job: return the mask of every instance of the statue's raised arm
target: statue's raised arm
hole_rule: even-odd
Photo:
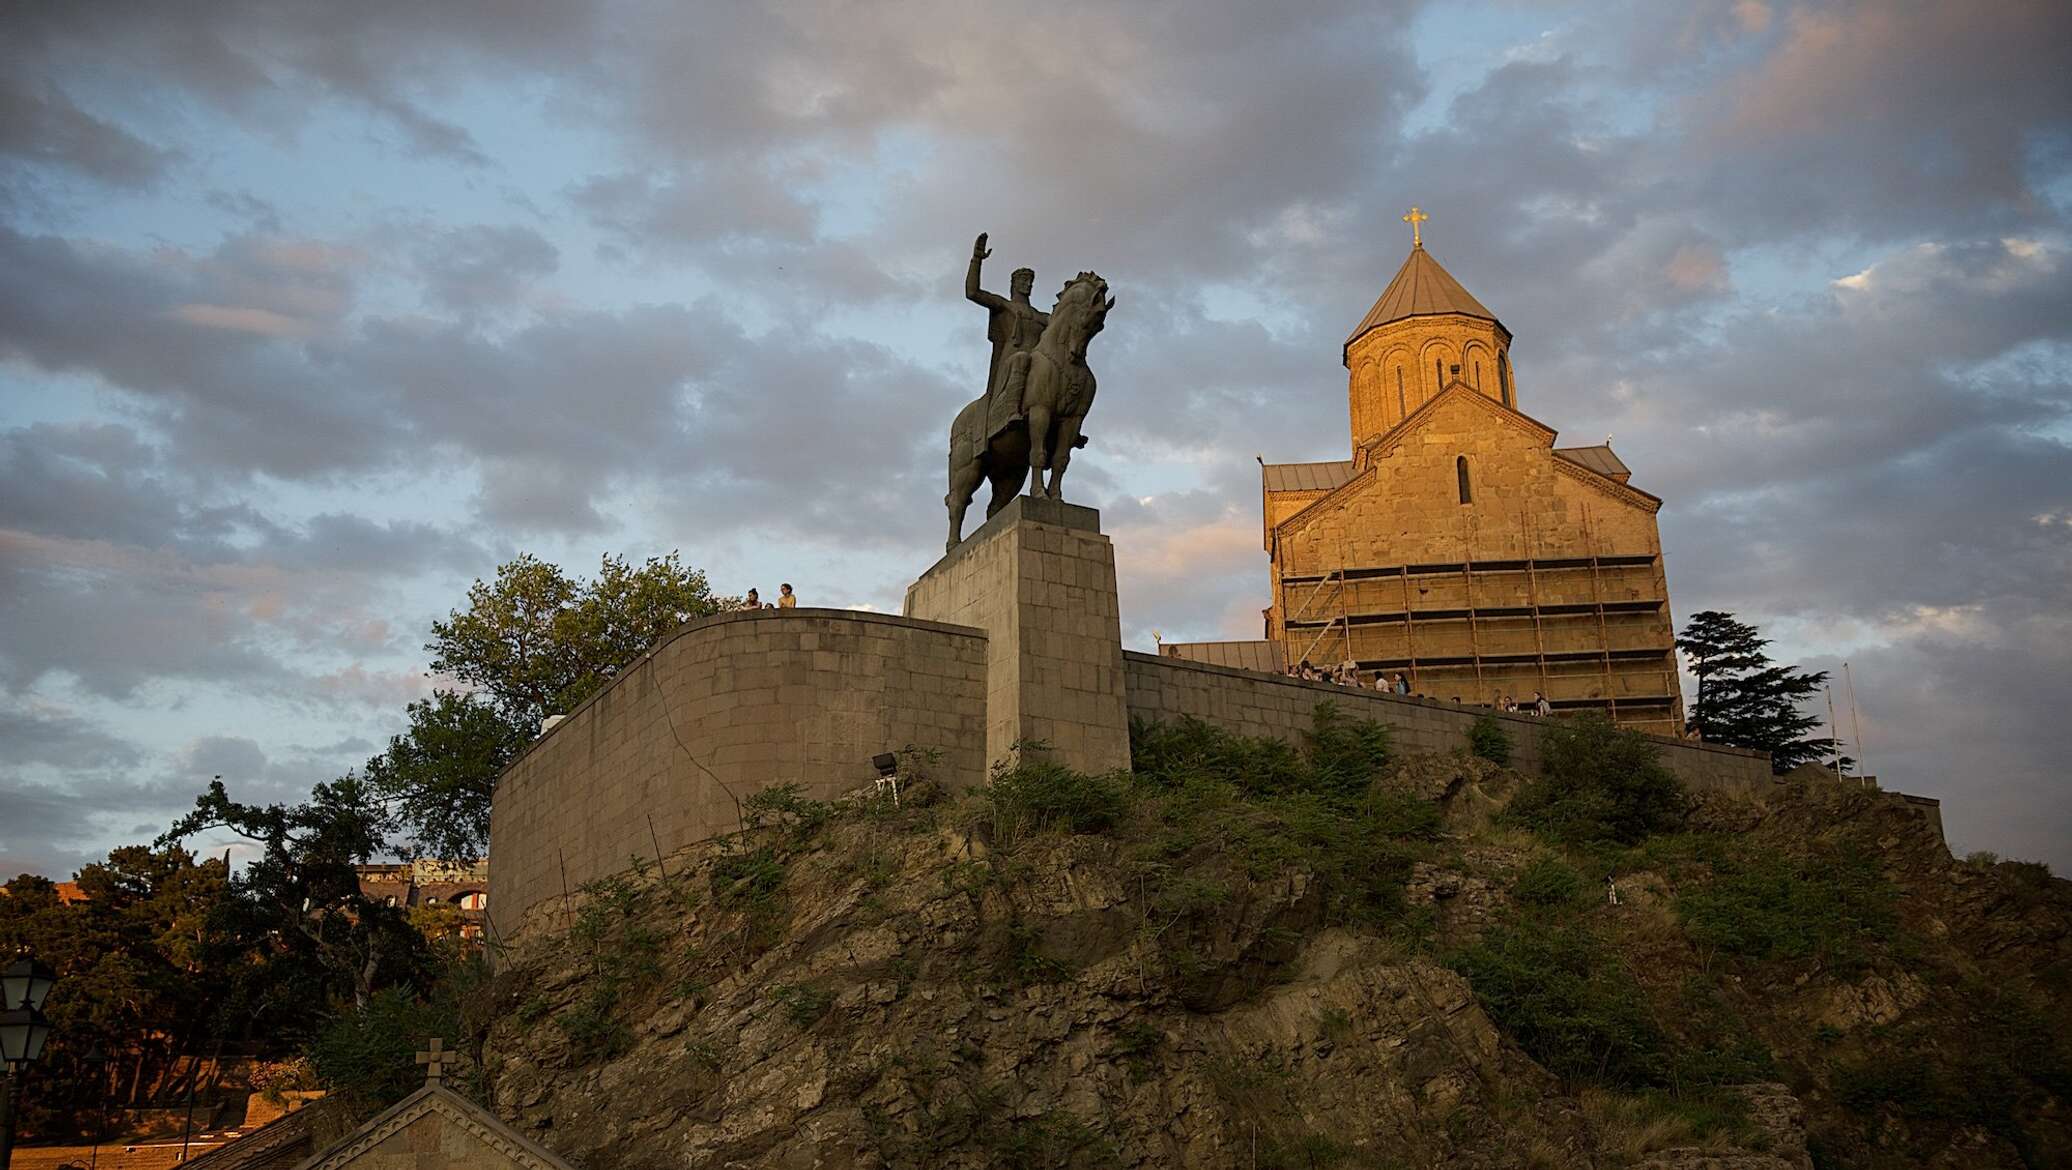
[[[984,394],[991,391],[1005,356],[1032,348],[1040,337],[1049,316],[1029,303],[1035,273],[1027,267],[1015,269],[1010,279],[1010,296],[1004,297],[981,288],[982,264],[991,254],[988,244],[988,233],[981,233],[976,237],[967,271],[965,290],[966,298],[989,311],[987,333],[992,349]]]
[[[1005,306],[1006,300],[997,294],[986,291],[981,286],[981,270],[983,261],[991,256],[991,252],[987,245],[988,233],[981,232],[976,238],[967,271],[965,294],[968,299],[990,310],[997,311]]]

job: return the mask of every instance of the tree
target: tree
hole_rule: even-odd
[[[82,898],[66,902],[47,879],[25,875],[9,883],[0,901],[0,955],[31,950],[60,974],[46,1009],[64,1043],[50,1046],[36,1069],[40,1088],[26,1101],[23,1129],[41,1138],[78,1137],[97,1116],[104,1096],[116,1106],[137,1104],[175,1091],[177,1059],[210,1032],[217,1003],[215,989],[226,982],[236,956],[221,943],[212,919],[223,896],[226,867],[219,858],[198,863],[186,850],[125,846],[75,875]],[[107,1068],[96,1067],[79,1059],[95,1044],[112,1058]]]
[[[441,689],[431,699],[410,704],[408,731],[391,738],[386,752],[367,761],[362,774],[367,785],[388,805],[398,825],[410,838],[411,852],[453,861],[470,861],[487,855],[491,798],[497,777],[532,737],[538,724],[520,724],[497,705],[474,696]]]
[[[1775,773],[1781,774],[1807,762],[1832,756],[1837,744],[1830,738],[1808,738],[1804,733],[1818,726],[1818,718],[1804,714],[1800,703],[1822,689],[1827,672],[1804,673],[1795,666],[1775,665],[1763,649],[1771,643],[1754,627],[1723,611],[1706,611],[1693,615],[1676,641],[1698,682],[1698,694],[1688,717],[1705,741],[1770,752]]]
[[[526,554],[499,567],[493,582],[475,581],[465,607],[432,626],[432,666],[471,686],[469,691],[443,689],[409,707],[409,727],[363,767],[363,783],[386,805],[413,852],[455,861],[474,860],[487,852],[491,796],[502,769],[534,738],[545,715],[567,712],[603,687],[681,622],[720,611],[729,600],[714,596],[702,572],[684,567],[675,553],[633,566],[624,557],[604,556],[594,581],[572,578],[557,566]]]
[[[684,568],[674,552],[634,568],[623,557],[603,556],[597,580],[585,583],[528,554],[499,567],[494,584],[477,580],[468,593],[468,607],[433,625],[432,666],[474,686],[515,722],[535,723],[546,715],[565,712],[599,690],[670,630],[690,619],[720,611],[723,600],[714,596],[702,571]]]
[[[380,988],[423,979],[433,960],[425,940],[408,924],[401,909],[378,904],[361,895],[355,866],[387,851],[391,819],[379,796],[360,778],[350,775],[316,786],[309,801],[298,805],[250,805],[231,800],[220,777],[160,840],[162,846],[212,829],[225,828],[259,845],[260,853],[232,881],[218,919],[231,944],[247,957],[225,989],[218,1035],[234,1032],[275,1042],[308,1036],[326,1020],[334,1005],[345,1001],[363,1007]]]

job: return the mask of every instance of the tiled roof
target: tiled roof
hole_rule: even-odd
[[[269,1170],[290,1167],[314,1151],[314,1126],[327,1107],[319,1104],[288,1113],[242,1136],[188,1160],[185,1170]]]
[[[1265,464],[1261,473],[1266,491],[1286,491],[1333,490],[1350,480],[1354,473],[1353,460],[1307,463]]]
[[[1346,341],[1348,345],[1374,328],[1411,317],[1449,313],[1456,313],[1501,323],[1421,246],[1414,249],[1387,287]]]
[[[1613,452],[1610,445],[1603,445],[1569,448],[1555,448],[1554,454],[1584,468],[1624,482],[1630,475],[1630,470]]]

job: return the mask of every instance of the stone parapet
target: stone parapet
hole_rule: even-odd
[[[984,777],[986,635],[976,630],[922,620],[844,610],[799,608],[723,614],[683,625],[526,749],[502,775],[493,800],[489,911],[500,932],[510,935],[532,907],[583,884],[740,826],[740,800],[770,786],[795,782],[809,798],[828,799],[876,779],[871,756],[911,745],[941,751],[933,775],[954,790]]]
[[[1541,766],[1541,740],[1549,721],[1529,716],[1504,714],[1464,705],[1311,682],[1173,658],[1125,652],[1130,717],[1163,722],[1191,716],[1241,734],[1296,741],[1309,729],[1317,702],[1336,701],[1351,715],[1387,724],[1400,751],[1444,753],[1468,748],[1468,730],[1481,716],[1494,716],[1512,739],[1512,767],[1536,774]],[[1767,754],[1732,747],[1651,736],[1663,764],[1693,789],[1759,796],[1774,783]]]

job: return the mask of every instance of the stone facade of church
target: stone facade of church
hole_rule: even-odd
[[[1507,694],[1523,704],[1537,690],[1559,711],[1601,710],[1623,725],[1672,737],[1682,732],[1682,714],[1670,604],[1656,519],[1661,500],[1629,484],[1630,473],[1608,446],[1558,448],[1555,429],[1522,412],[1509,353],[1511,334],[1419,244],[1345,345],[1352,446],[1349,460],[1263,467],[1263,517],[1273,593],[1265,630],[1283,662],[1339,663],[1351,657],[1367,672],[1404,673],[1417,694],[1481,705]]]

